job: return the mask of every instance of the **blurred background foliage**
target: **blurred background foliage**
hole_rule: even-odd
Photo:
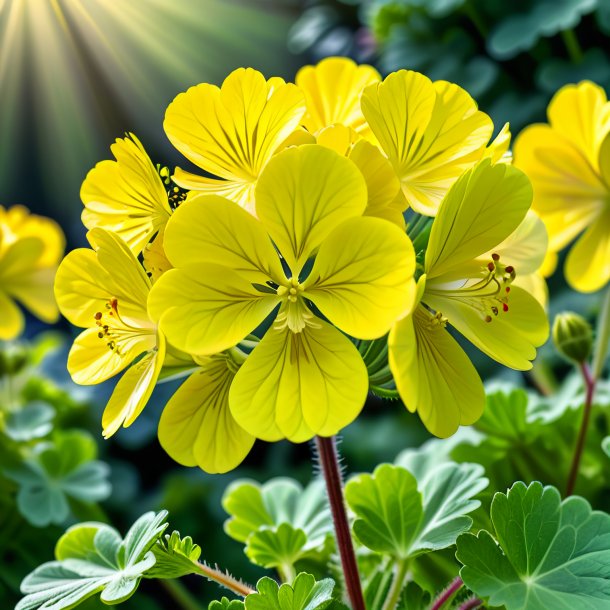
[[[305,0],[133,0],[0,0],[0,192],[4,206],[19,203],[59,221],[68,235],[68,249],[84,244],[79,188],[85,175],[98,161],[110,157],[109,145],[128,130],[137,134],[155,161],[172,167],[178,160],[162,129],[164,109],[176,94],[201,81],[219,84],[230,70],[245,64],[291,80],[299,66],[332,55],[346,55],[374,65],[384,74],[400,68],[418,69],[434,79],[448,79],[468,89],[499,128],[508,120],[514,135],[527,124],[544,119],[545,106],[558,86],[588,78],[610,88],[610,0]],[[252,582],[264,573],[247,562],[241,545],[223,533],[222,493],[231,480],[246,477],[261,481],[288,474],[305,483],[312,477],[308,446],[258,443],[242,467],[227,475],[210,475],[174,464],[155,440],[159,413],[176,386],[161,385],[135,426],[102,443],[100,431],[101,413],[111,387],[75,387],[65,370],[69,325],[41,335],[41,324],[29,319],[29,340],[2,350],[0,426],[0,601],[11,608],[21,578],[42,561],[50,559],[55,541],[68,524],[85,519],[109,520],[123,532],[142,512],[167,508],[171,525],[203,546],[203,556]],[[419,451],[436,458],[483,462],[491,481],[489,490],[504,489],[516,479],[542,481],[563,488],[566,476],[555,464],[567,464],[582,406],[582,387],[578,378],[569,378],[557,400],[545,401],[543,393],[555,388],[570,371],[548,344],[542,349],[533,376],[504,372],[501,380],[525,389],[492,393],[487,413],[474,429],[445,442],[432,441]],[[362,417],[344,431],[342,449],[349,472],[370,471],[378,462],[393,461],[402,450],[421,446],[428,438],[417,417],[408,415],[400,403],[371,397]],[[610,432],[610,389],[600,389],[579,492],[599,508],[610,510],[610,472],[601,444]],[[551,280],[551,314],[570,308],[594,320],[599,298],[570,293],[557,273]],[[156,582],[144,582],[140,593],[124,607],[142,610],[169,608],[176,593]],[[420,566],[436,588],[458,572],[451,552],[442,552]],[[202,601],[217,596],[214,586],[187,578],[187,587]],[[494,377],[496,370],[485,357],[476,356],[477,365],[484,376]],[[77,453],[67,469],[60,456],[67,444]],[[103,607],[95,598],[82,607],[92,610]],[[85,481],[75,496],[73,481]]]

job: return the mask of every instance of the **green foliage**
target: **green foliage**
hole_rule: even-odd
[[[152,550],[156,558],[156,562],[147,575],[149,578],[160,578],[173,579],[200,571],[198,561],[201,555],[201,547],[193,542],[190,536],[181,538],[179,532],[173,531],[171,535],[166,535],[162,538],[158,539]]]
[[[243,602],[239,600],[230,600],[224,596],[220,601],[215,600],[210,603],[207,610],[243,610],[244,606]]]
[[[20,410],[11,412],[7,414],[4,425],[4,432],[12,441],[28,441],[46,436],[52,431],[55,412],[51,406],[40,401],[24,405]]]
[[[457,558],[464,564],[460,574],[466,585],[478,596],[488,599],[491,606],[504,605],[507,610],[547,610],[551,608],[568,608],[582,610],[610,608],[610,515],[592,509],[584,498],[570,497],[562,502],[558,491],[552,487],[543,487],[538,481],[527,486],[519,481],[506,494],[496,493],[490,509],[494,533],[483,530],[476,535],[464,534],[458,538]]]
[[[292,567],[299,561],[306,558],[325,560],[328,543],[332,536],[332,520],[321,481],[314,481],[304,489],[294,480],[278,477],[261,486],[255,482],[239,481],[231,485],[224,494],[222,505],[231,517],[225,523],[225,530],[230,537],[246,544],[245,551],[250,560],[265,567]]]
[[[292,585],[285,583],[280,586],[276,581],[267,577],[261,578],[257,584],[257,593],[252,593],[245,598],[245,610],[323,610],[333,604],[332,594],[335,583],[330,579],[326,579],[317,582],[313,576],[302,572],[297,576]]]
[[[85,431],[71,431],[56,434],[52,443],[40,443],[35,446],[30,457],[15,465],[4,468],[4,474],[19,485],[17,504],[22,514],[35,526],[44,526],[51,523],[62,524],[70,514],[69,499],[87,502],[97,502],[108,497],[111,490],[108,480],[109,468],[105,463],[95,460],[97,449],[94,441]]]
[[[443,549],[454,544],[458,535],[471,527],[472,519],[467,515],[478,507],[480,502],[472,498],[487,486],[488,482],[483,476],[483,469],[475,464],[463,464],[448,463],[439,466],[422,475],[418,485],[418,480],[406,468],[385,464],[378,466],[373,475],[358,475],[346,485],[345,493],[348,504],[357,517],[353,526],[356,537],[371,550],[405,560],[426,552]]]
[[[167,513],[163,511],[156,514],[151,512],[143,515],[132,526],[123,540],[114,528],[101,523],[83,523],[70,528],[59,541],[56,548],[56,560],[43,564],[24,579],[21,586],[22,592],[27,595],[18,604],[15,610],[32,610],[42,608],[60,610],[71,608],[101,591],[100,599],[106,604],[117,604],[133,595],[144,573],[154,566],[156,561],[155,554],[150,550],[167,526],[166,519]]]

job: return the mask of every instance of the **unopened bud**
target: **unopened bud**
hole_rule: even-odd
[[[558,351],[569,360],[581,364],[589,358],[591,352],[593,341],[593,334],[591,326],[584,318],[577,314],[572,312],[563,312],[555,316],[552,332],[553,341]]]

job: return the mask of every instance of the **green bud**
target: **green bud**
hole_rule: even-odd
[[[14,375],[22,371],[24,367],[28,364],[28,352],[22,345],[16,344],[5,344],[0,350],[0,377],[8,375]]]
[[[563,312],[555,316],[552,332],[553,341],[558,351],[567,359],[580,364],[586,361],[590,355],[593,343],[593,334],[591,326],[584,318],[577,314],[572,312]]]

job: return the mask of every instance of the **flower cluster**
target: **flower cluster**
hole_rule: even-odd
[[[549,332],[544,309],[534,296],[547,242],[543,225],[530,211],[532,192],[527,176],[510,164],[508,126],[490,143],[494,125],[461,87],[402,69],[383,80],[373,68],[334,57],[300,70],[293,84],[246,68],[233,71],[220,87],[202,83],[177,96],[167,109],[164,127],[169,140],[202,174],[176,168],[170,179],[168,170],[154,165],[134,135],[119,140],[111,147],[116,160],[100,162],[86,177],[81,193],[90,248],[70,252],[59,269],[55,289],[60,309],[71,322],[85,329],[74,343],[67,366],[78,383],[96,384],[125,370],[102,416],[105,437],[134,422],[160,380],[177,374],[188,377],[163,410],[159,426],[160,443],[176,461],[212,472],[228,471],[244,459],[255,439],[305,441],[316,435],[332,436],[355,419],[364,405],[369,387],[368,370],[354,342],[387,339],[389,365],[401,398],[434,435],[447,436],[481,416],[484,400],[482,382],[468,357],[448,330],[452,326],[488,356],[513,369],[526,370]]]
[[[23,206],[16,206],[6,209],[0,205],[0,340],[11,340],[20,335],[24,327],[24,317],[16,302],[20,303],[35,316],[49,323],[55,322],[59,314],[53,295],[53,282],[56,269],[63,254],[65,245],[63,233],[57,224],[50,219],[32,214]]]

